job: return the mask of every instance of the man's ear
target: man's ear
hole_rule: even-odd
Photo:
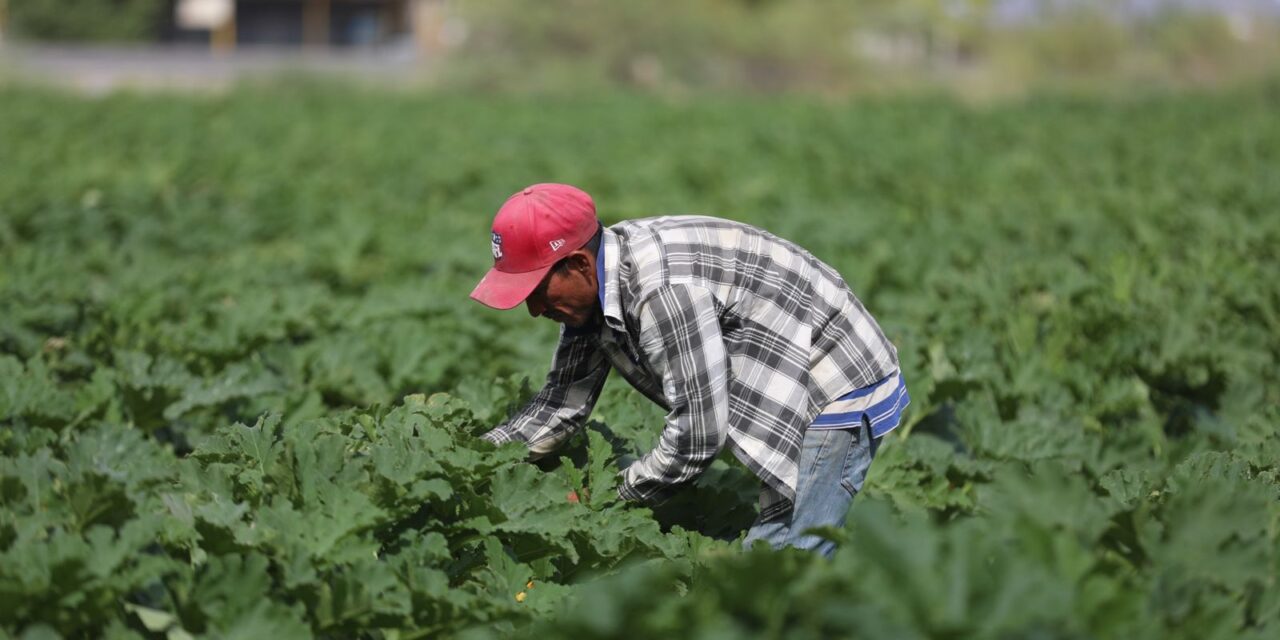
[[[577,250],[565,258],[568,265],[572,270],[585,273],[591,270],[592,265],[587,252],[583,250]]]

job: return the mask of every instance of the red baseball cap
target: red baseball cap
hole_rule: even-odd
[[[533,184],[511,196],[497,212],[492,227],[491,247],[495,263],[471,293],[471,298],[487,306],[498,309],[511,309],[525,300],[557,261],[587,243],[595,234],[599,226],[594,203],[587,193],[570,185],[551,183]]]

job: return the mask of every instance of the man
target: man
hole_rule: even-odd
[[[524,441],[534,458],[548,454],[581,428],[594,406],[610,369],[616,369],[636,389],[669,411],[656,448],[622,471],[618,494],[625,500],[657,504],[700,474],[725,446],[763,482],[759,516],[743,544],[763,540],[776,548],[789,545],[831,555],[834,544],[803,532],[814,526],[841,526],[883,434],[897,426],[909,399],[899,374],[896,350],[836,271],[798,246],[749,225],[705,216],[674,216],[626,221],[603,229],[591,198],[579,189],[564,184],[535,184],[513,195],[499,210],[491,227],[494,264],[470,297],[497,310],[525,304],[533,317],[543,316],[564,325],[545,385],[518,413],[483,437],[495,443]]]

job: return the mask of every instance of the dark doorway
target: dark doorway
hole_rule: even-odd
[[[342,2],[332,4],[330,44],[342,46],[366,46],[377,45],[384,40],[388,30],[386,19],[387,8],[386,3],[364,2]]]
[[[303,3],[296,0],[291,2],[287,1],[258,0],[250,2],[242,1],[236,3],[236,38],[238,43],[248,45],[300,45],[303,41]]]

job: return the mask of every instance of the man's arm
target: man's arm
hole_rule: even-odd
[[[671,285],[650,296],[640,309],[641,341],[651,367],[662,380],[663,390],[671,409],[656,447],[624,471],[618,491],[622,499],[653,503],[667,499],[677,485],[693,479],[709,466],[726,441],[728,414],[728,358],[720,330],[715,300],[708,290],[697,286]]]
[[[593,336],[569,336],[563,330],[544,386],[531,400],[506,422],[481,437],[496,444],[512,441],[526,442],[533,460],[553,451],[581,428],[599,396],[609,370],[608,361],[600,351]]]

